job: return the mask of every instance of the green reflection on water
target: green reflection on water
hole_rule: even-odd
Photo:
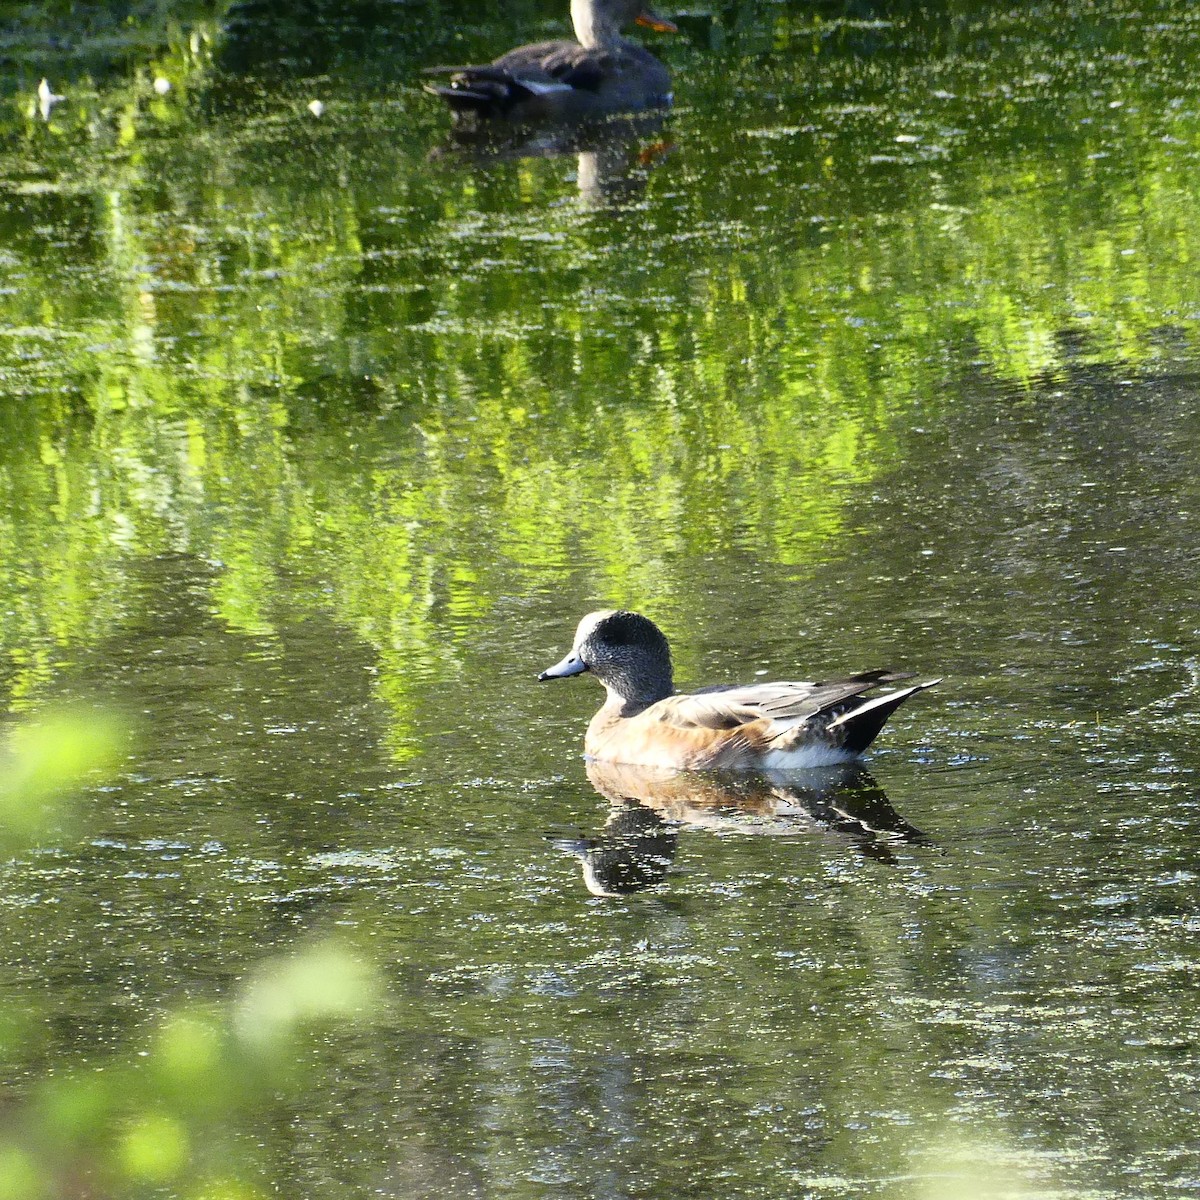
[[[258,632],[279,570],[312,570],[340,581],[331,600],[348,626],[440,661],[436,610],[470,620],[490,604],[480,544],[498,548],[539,589],[563,587],[571,560],[588,564],[588,591],[671,612],[682,603],[673,561],[738,548],[800,566],[845,532],[845,499],[897,465],[903,413],[935,413],[963,357],[1022,387],[1081,359],[1146,364],[1192,341],[1195,125],[1190,79],[1175,70],[1190,14],[1166,10],[1164,22],[1080,23],[1092,42],[1037,52],[1050,28],[1005,12],[972,32],[972,53],[905,61],[879,45],[864,59],[819,41],[785,72],[758,61],[695,56],[697,94],[671,124],[675,151],[649,172],[640,201],[621,212],[579,212],[563,160],[529,160],[482,169],[423,160],[438,117],[406,86],[320,122],[288,106],[271,119],[205,118],[180,96],[138,110],[128,139],[110,101],[73,101],[69,121],[86,121],[92,145],[51,137],[66,106],[21,128],[21,163],[37,162],[38,186],[16,180],[7,212],[2,361],[13,419],[4,432],[9,691],[19,698],[46,681],[60,648],[110,629],[127,556],[181,549],[225,564],[216,602],[231,625]],[[199,58],[192,87],[204,88],[209,67]]]

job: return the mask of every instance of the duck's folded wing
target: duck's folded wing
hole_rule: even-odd
[[[477,86],[485,91],[499,87],[515,88],[532,95],[542,95],[554,90],[595,90],[611,67],[608,53],[587,49],[570,41],[557,40],[526,45],[506,53],[490,63],[453,66],[435,66],[423,68],[424,75],[449,75],[454,76],[452,86],[460,92]]]
[[[541,62],[543,69],[557,80],[579,90],[596,91],[612,73],[615,65],[613,57],[610,53],[585,48],[581,46],[568,46],[559,48]]]
[[[821,714],[836,716],[843,705],[876,686],[905,679],[911,676],[878,669],[837,680],[818,682],[787,681],[713,688],[694,693],[670,697],[655,704],[651,710],[658,719],[672,725],[716,729],[731,729],[760,720],[793,724]]]
[[[613,69],[613,58],[608,52],[590,49],[567,41],[556,41],[521,47],[498,58],[490,67],[522,82],[549,83],[578,90],[596,91]]]

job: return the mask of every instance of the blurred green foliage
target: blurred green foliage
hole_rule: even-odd
[[[39,1200],[44,1197],[135,1195],[147,1188],[164,1188],[179,1196],[256,1196],[267,1192],[256,1184],[256,1156],[246,1132],[284,1097],[302,1090],[305,1081],[296,1074],[296,1044],[331,1025],[378,1015],[382,992],[374,970],[344,941],[325,939],[272,958],[249,971],[226,1001],[182,1006],[141,1029],[136,1048],[78,1069],[57,1069],[22,1087],[0,1115],[0,1199]],[[0,753],[0,854],[28,853],[45,836],[59,844],[84,781],[111,773],[124,754],[123,723],[107,712],[75,712],[45,715],[13,726]],[[28,1055],[40,1041],[37,1007],[23,1011],[9,1008],[0,1024],[0,1051],[10,1063]]]
[[[12,724],[0,749],[0,853],[14,854],[26,849],[61,816],[61,797],[76,791],[91,776],[112,770],[120,759],[125,734],[121,723],[104,711],[67,710],[57,713],[43,711],[37,720]]]
[[[304,1089],[294,1067],[298,1040],[318,1036],[326,1026],[377,1014],[379,994],[376,977],[360,958],[340,943],[326,941],[261,964],[226,1003],[182,1009],[144,1029],[138,1050],[83,1070],[59,1072],[26,1088],[24,1098],[0,1121],[0,1196],[14,1199],[77,1195],[116,1196],[136,1194],[143,1187],[166,1188],[178,1196],[255,1195],[268,1193],[253,1182],[260,1173],[249,1130],[269,1122],[275,1104]]]

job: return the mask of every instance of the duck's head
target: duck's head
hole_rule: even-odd
[[[571,16],[577,39],[584,47],[595,48],[610,44],[618,39],[622,30],[635,22],[660,32],[678,32],[677,27],[671,22],[655,14],[644,0],[571,0]]]
[[[643,707],[673,693],[673,675],[669,644],[661,631],[652,621],[638,613],[622,610],[601,610],[587,615],[578,624],[571,652],[559,662],[538,675],[539,680],[555,679],[591,671],[605,686],[611,695]]]

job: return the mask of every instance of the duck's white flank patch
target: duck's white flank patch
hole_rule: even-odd
[[[519,77],[517,81],[521,87],[534,95],[541,96],[573,90],[570,85],[562,83],[537,81]]]
[[[788,750],[772,750],[767,752],[756,765],[769,770],[787,770],[834,766],[853,761],[859,756],[843,748],[819,743],[811,743]]]

